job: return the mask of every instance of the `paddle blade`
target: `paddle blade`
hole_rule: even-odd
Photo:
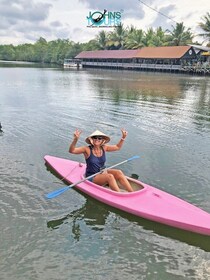
[[[135,156],[134,156],[128,159],[127,161],[130,161],[134,159],[138,159],[140,157],[137,155]]]
[[[58,196],[66,191],[70,188],[70,186],[66,186],[68,187],[65,187],[61,189],[54,191],[45,195],[46,198],[50,199]]]

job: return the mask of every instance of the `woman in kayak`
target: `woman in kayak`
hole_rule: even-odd
[[[87,177],[99,172],[105,168],[106,155],[105,152],[111,152],[120,150],[127,135],[127,131],[121,129],[122,137],[116,145],[106,145],[111,140],[108,136],[98,130],[94,132],[85,140],[88,145],[79,147],[76,147],[77,142],[81,134],[81,131],[77,129],[74,133],[74,138],[69,148],[69,152],[73,154],[84,154],[87,166],[85,176]],[[103,172],[94,176],[90,179],[94,184],[103,185],[108,184],[112,190],[119,192],[120,190],[119,185],[118,187],[117,180],[128,192],[132,192],[133,190],[129,182],[121,170],[113,169],[108,169]]]

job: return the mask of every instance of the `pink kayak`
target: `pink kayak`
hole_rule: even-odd
[[[121,192],[117,192],[113,191],[107,187],[97,185],[87,180],[84,181],[84,176],[86,165],[78,162],[61,158],[46,155],[44,158],[47,164],[53,168],[66,182],[71,183],[79,182],[75,187],[90,196],[108,205],[140,217],[174,227],[197,233],[210,236],[210,214],[195,206],[183,200],[168,193],[129,177],[127,177],[135,191],[131,193],[126,192],[120,185]]]

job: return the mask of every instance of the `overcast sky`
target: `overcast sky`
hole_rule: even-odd
[[[141,0],[118,0],[120,1],[108,0],[104,1],[98,0],[0,0],[0,44],[12,44],[33,43],[43,36],[48,41],[58,39],[69,39],[75,42],[87,42],[95,37],[98,32],[102,30],[110,31],[113,28],[91,28],[87,27],[88,23],[87,18],[89,12],[102,11],[105,9],[112,12],[120,11],[122,16],[121,21],[124,27],[132,25],[140,29],[146,30],[151,27],[155,28],[160,26],[164,29],[171,29],[178,22],[184,22],[185,27],[190,27],[193,33],[197,34],[202,31],[197,27],[202,18],[210,9],[210,0],[204,0]],[[160,12],[159,14],[142,3],[142,1],[154,9]],[[195,38],[202,42],[202,38]]]

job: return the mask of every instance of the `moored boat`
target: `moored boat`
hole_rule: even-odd
[[[106,204],[121,210],[140,217],[170,226],[197,233],[210,236],[210,214],[199,208],[179,198],[168,193],[129,177],[127,177],[135,191],[131,193],[126,192],[120,185],[121,192],[117,192],[113,191],[107,187],[97,185],[87,180],[84,181],[84,175],[86,166],[85,164],[70,160],[46,155],[44,158],[46,163],[63,178],[64,178],[66,182],[71,183],[79,182],[75,187],[90,196]]]
[[[81,67],[81,63],[80,60],[76,59],[78,60],[74,59],[64,59],[63,67],[66,68],[79,68]]]

